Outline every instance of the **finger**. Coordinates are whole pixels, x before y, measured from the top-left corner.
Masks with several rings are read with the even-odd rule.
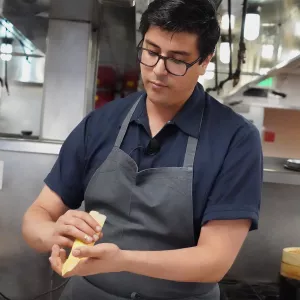
[[[72,253],[75,257],[96,258],[101,258],[105,252],[106,250],[105,246],[102,245],[104,244],[99,244],[99,245],[91,247],[79,247],[73,250]]]
[[[61,274],[61,268],[62,266],[60,256],[60,247],[57,245],[53,245],[51,255],[49,259],[49,260],[51,264],[52,269],[59,274]]]
[[[55,243],[52,247],[51,257],[54,261],[55,260],[59,257],[60,247],[56,244]]]
[[[60,247],[65,248],[72,248],[74,242],[75,241],[63,236],[59,236],[58,238],[57,236],[56,242]]]
[[[98,222],[89,214],[87,212],[79,211],[74,211],[72,212],[73,216],[74,216],[83,220],[92,228],[96,231],[95,232],[99,233],[101,230],[102,229]]]
[[[67,254],[65,250],[64,249],[60,249],[60,254],[59,252],[60,259],[62,264],[64,264],[67,258]]]
[[[49,262],[50,260],[51,267],[57,274],[61,275],[61,271],[59,267],[58,266],[57,262],[52,259],[54,258],[50,257],[49,258]]]
[[[69,236],[75,239],[78,239],[85,243],[90,243],[94,241],[92,237],[90,236],[89,236],[72,225],[62,225],[59,230],[59,234],[63,236]]]
[[[68,222],[67,220],[68,224],[66,225],[72,225],[76,227],[76,228],[89,236],[93,238],[94,241],[97,241],[99,238],[99,234],[89,225],[83,220],[77,217],[72,217]]]

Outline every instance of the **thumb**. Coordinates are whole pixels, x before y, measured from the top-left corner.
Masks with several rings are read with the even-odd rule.
[[[87,257],[94,258],[100,258],[106,253],[108,248],[106,244],[99,244],[95,246],[87,246],[79,247],[73,250],[72,253],[75,257],[82,258],[84,257],[89,258]]]

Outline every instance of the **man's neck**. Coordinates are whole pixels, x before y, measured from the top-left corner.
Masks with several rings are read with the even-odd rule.
[[[154,103],[149,99],[147,98],[146,102],[146,106],[149,122],[149,126],[153,137],[163,128],[168,121],[172,120],[175,116],[180,110],[186,102],[187,100],[181,102],[175,105],[170,106],[164,105],[159,105]]]

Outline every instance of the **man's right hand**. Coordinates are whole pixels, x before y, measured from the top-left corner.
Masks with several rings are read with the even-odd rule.
[[[46,184],[37,199],[34,202],[27,210],[23,218],[22,230],[23,236],[28,245],[39,252],[49,252],[55,244],[60,246],[62,248],[71,248],[75,239],[79,239],[83,242],[88,243],[93,242],[102,237],[101,229],[97,221],[90,215],[87,212],[75,210],[70,210],[70,208],[66,206],[58,194],[54,193]]]
[[[85,243],[89,243],[97,241],[102,235],[101,229],[102,229],[94,218],[86,212],[74,210],[68,210],[66,213],[58,218],[54,226],[51,239],[51,243],[52,245],[56,244],[63,248],[71,248],[75,239],[78,239]]]

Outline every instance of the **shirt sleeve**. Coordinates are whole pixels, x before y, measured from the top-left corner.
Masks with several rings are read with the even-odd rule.
[[[252,222],[250,230],[254,230],[258,228],[258,223],[261,199],[261,193],[263,178],[263,159],[260,135],[257,129],[248,127],[238,131],[233,140],[225,158],[223,165],[218,175],[209,195],[207,204],[202,221],[202,225],[211,220],[223,220],[250,219]]]
[[[86,116],[70,134],[62,145],[59,155],[52,169],[45,179],[44,182],[50,189],[60,196],[65,205],[71,209],[76,209],[80,207],[84,197],[84,188],[83,179],[85,167],[85,150],[86,128],[89,116]]]

